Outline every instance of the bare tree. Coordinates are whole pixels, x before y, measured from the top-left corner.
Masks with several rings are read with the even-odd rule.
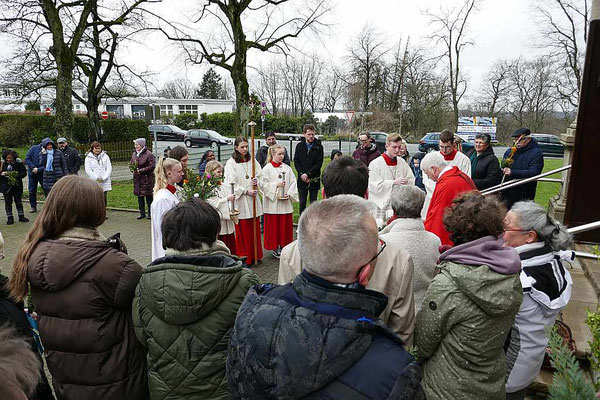
[[[72,107],[73,80],[80,46],[84,40],[86,31],[94,26],[105,28],[125,24],[135,11],[140,11],[142,3],[156,2],[161,0],[140,0],[122,1],[119,6],[113,3],[105,5],[99,0],[64,1],[42,0],[37,1],[27,0],[11,0],[0,9],[0,30],[9,33],[20,40],[23,50],[33,47],[32,56],[28,58],[31,62],[37,56],[44,61],[38,64],[44,72],[50,74],[45,76],[53,81],[56,92],[55,108],[56,112],[55,128],[58,135],[69,136],[73,122]],[[48,47],[48,55],[43,54]],[[53,68],[54,73],[48,71]]]
[[[176,78],[178,79],[171,80],[165,83],[159,93],[159,95],[167,98],[178,99],[191,99],[196,97],[196,92],[197,86],[188,79],[186,78]]]
[[[249,50],[270,51],[286,53],[289,49],[289,41],[297,37],[305,31],[324,26],[321,21],[329,10],[327,0],[306,0],[300,3],[292,0],[240,0],[236,1],[218,0],[205,0],[200,2],[198,10],[191,23],[178,23],[166,21],[161,18],[156,28],[164,33],[169,39],[180,43],[186,55],[187,61],[196,64],[207,62],[225,69],[229,72],[234,83],[236,96],[236,119],[235,134],[247,132],[247,124],[250,117],[249,110],[249,87],[247,75],[247,58]],[[201,30],[196,28],[200,23],[206,26],[210,19],[224,31],[220,41],[211,41],[210,37],[198,37],[197,32]],[[297,3],[297,7],[286,7]]]
[[[590,5],[590,0],[550,0],[545,2],[538,1],[535,6],[535,13],[539,21],[540,34],[543,45],[550,50],[550,55],[558,66],[557,72],[559,73],[555,88],[560,98],[574,108],[578,105],[584,58],[585,46],[589,21]]]
[[[323,107],[329,112],[334,112],[339,104],[347,88],[345,81],[346,81],[340,68],[331,63],[326,69],[323,81]]]
[[[370,108],[372,104],[371,94],[373,90],[374,82],[376,75],[376,69],[381,66],[384,57],[389,50],[385,48],[385,40],[378,31],[367,23],[356,38],[355,37],[347,50],[349,54],[345,57],[352,66],[352,73],[350,78],[353,82],[353,86],[358,85],[362,88],[362,109],[366,110]]]
[[[308,104],[313,113],[321,108],[322,98],[322,72],[323,68],[321,63],[316,55],[312,55],[307,58],[308,70],[307,72],[308,76],[307,99]]]
[[[257,91],[262,99],[266,101],[267,105],[267,109],[269,109],[273,115],[277,115],[280,110],[282,93],[282,75],[281,70],[279,67],[279,63],[275,61],[272,61],[264,66],[260,66],[257,70],[258,75],[256,84],[255,85]]]
[[[454,111],[455,123],[458,123],[459,109],[459,103],[467,88],[467,82],[464,78],[461,72],[461,54],[465,47],[473,44],[473,42],[467,38],[467,25],[470,15],[477,10],[476,5],[476,0],[465,0],[461,7],[450,10],[442,10],[438,13],[424,12],[429,17],[431,25],[437,29],[435,33],[431,36],[435,44],[442,44],[444,51],[440,57],[446,60],[448,71],[448,86]]]
[[[509,88],[509,84],[508,80],[511,68],[510,62],[505,60],[499,60],[493,64],[490,70],[486,75],[481,86],[480,98],[482,99],[481,103],[485,106],[490,117],[493,117],[497,111],[497,106],[500,100],[507,95]]]

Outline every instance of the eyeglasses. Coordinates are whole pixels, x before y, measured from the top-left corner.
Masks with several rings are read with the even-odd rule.
[[[531,230],[525,229],[512,229],[504,228],[503,231],[506,232],[528,232]]]
[[[381,238],[379,237],[378,239],[380,248],[375,256],[366,263],[365,262],[365,266],[370,263],[377,259],[386,247],[387,245],[385,241]]]

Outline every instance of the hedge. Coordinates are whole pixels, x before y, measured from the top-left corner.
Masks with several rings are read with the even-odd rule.
[[[27,146],[35,143],[39,143],[43,138],[48,137],[56,139],[56,136],[53,125],[55,120],[55,116],[50,116],[26,114],[0,114],[0,145],[7,147],[12,147]],[[101,125],[104,135],[101,142],[118,142],[130,140],[140,137],[144,137],[151,140],[146,121],[140,120],[117,119],[110,119],[101,121]],[[76,143],[88,143],[88,118],[85,116],[75,115],[71,136],[67,138]]]
[[[293,133],[300,134],[305,123],[315,123],[314,117],[311,113],[307,112],[303,117],[294,117],[286,115],[266,115],[265,118],[264,128],[265,132]],[[201,113],[201,121],[197,121],[195,128],[214,130],[226,136],[233,136],[234,133],[233,128],[234,128],[235,114],[227,112],[209,114]],[[262,128],[260,118],[257,121],[257,133],[261,132]]]

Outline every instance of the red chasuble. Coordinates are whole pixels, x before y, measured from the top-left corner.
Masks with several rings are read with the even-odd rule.
[[[454,245],[450,239],[449,234],[444,227],[443,222],[443,217],[445,209],[451,205],[453,201],[460,193],[473,190],[477,190],[475,185],[469,176],[460,171],[458,167],[454,166],[443,174],[437,181],[424,224],[426,230],[435,234],[440,238],[442,245]]]

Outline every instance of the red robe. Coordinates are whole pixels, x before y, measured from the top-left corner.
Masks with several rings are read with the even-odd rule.
[[[426,230],[433,233],[439,237],[442,245],[453,245],[449,235],[444,226],[443,221],[444,211],[460,193],[473,190],[477,190],[475,185],[469,176],[460,171],[458,167],[454,166],[443,174],[437,181],[424,224]]]

